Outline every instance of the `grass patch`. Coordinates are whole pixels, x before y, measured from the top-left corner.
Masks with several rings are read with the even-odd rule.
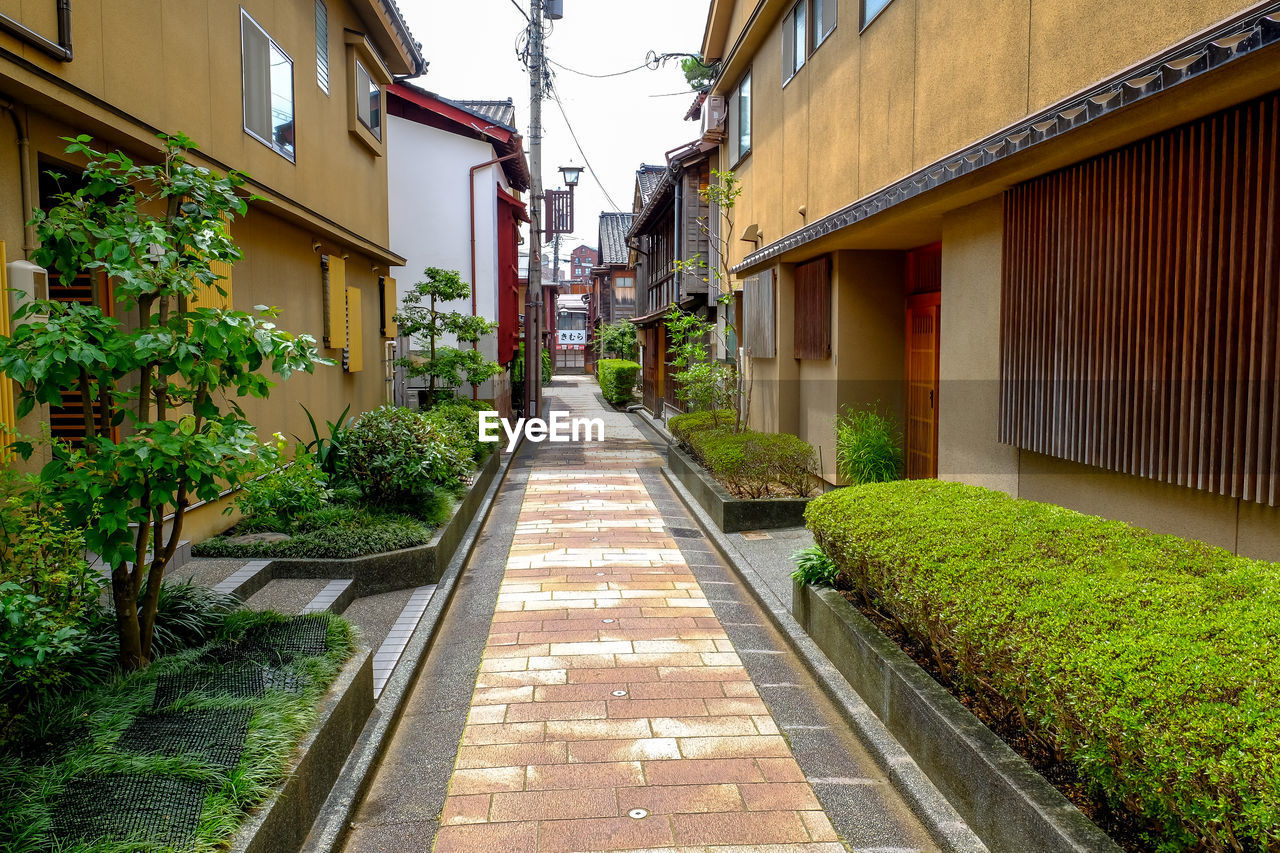
[[[438,528],[448,521],[456,505],[455,496],[448,492],[437,492],[413,506],[385,507],[368,505],[352,490],[338,490],[331,502],[317,509],[300,513],[285,521],[269,515],[248,517],[223,535],[195,544],[193,553],[200,557],[264,559],[287,558],[347,559],[428,544]],[[234,542],[229,539],[246,533],[278,532],[291,536],[289,540],[273,542]]]
[[[203,852],[219,849],[240,826],[247,811],[266,800],[283,777],[299,741],[317,723],[316,705],[354,650],[352,627],[339,617],[324,613],[314,618],[326,620],[329,649],[321,656],[293,658],[286,666],[301,678],[302,689],[296,693],[269,691],[258,697],[236,698],[206,694],[188,694],[177,699],[167,710],[175,712],[229,710],[248,711],[247,734],[240,760],[230,769],[202,758],[198,751],[178,756],[140,754],[116,749],[121,737],[139,715],[151,712],[156,682],[163,676],[197,669],[208,646],[161,658],[144,671],[121,676],[99,687],[67,698],[49,700],[34,717],[40,721],[25,733],[27,741],[48,741],[62,731],[88,731],[65,752],[40,763],[15,751],[0,756],[0,848],[11,853],[34,853],[48,850],[99,853],[182,850]],[[75,781],[116,775],[169,777],[203,784],[206,791],[194,834],[187,844],[177,847],[141,837],[81,842],[55,839],[52,833],[57,807]],[[284,620],[279,614],[240,612],[229,615],[213,644],[236,642],[251,627]]]

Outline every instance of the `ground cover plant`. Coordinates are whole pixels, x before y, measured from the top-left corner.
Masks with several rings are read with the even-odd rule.
[[[235,499],[243,518],[226,534],[195,544],[194,553],[201,557],[346,559],[429,544],[438,528],[449,519],[470,478],[494,447],[478,440],[479,412],[488,408],[488,404],[453,398],[443,400],[427,411],[387,406],[365,413],[340,427],[330,422],[328,437],[317,434],[312,444],[297,448],[291,463],[272,467],[242,488]],[[320,447],[333,470],[328,472],[309,448]],[[283,446],[277,456],[285,458]]]
[[[796,436],[783,433],[762,433],[744,429],[734,431],[736,413],[732,410],[711,410],[675,416],[668,421],[668,427],[681,446],[720,483],[735,496],[752,499],[775,497],[807,497],[813,490],[815,459],[814,448]]]
[[[641,366],[633,361],[622,359],[601,359],[597,364],[597,376],[602,395],[610,403],[622,404],[632,402],[633,392]]]
[[[903,442],[901,432],[892,416],[883,414],[875,407],[861,410],[848,409],[841,413],[836,424],[836,457],[838,474],[848,483],[857,484],[891,481],[900,478],[904,465]]]
[[[838,585],[921,648],[941,678],[972,696],[985,720],[1014,722],[1051,753],[1073,764],[1084,783],[1114,809],[1132,817],[1152,848],[1163,850],[1264,850],[1280,846],[1280,565],[1236,557],[1225,550],[962,484],[913,481],[851,487],[812,501],[805,516],[818,544],[839,568]]]
[[[206,645],[158,658],[147,670],[123,674],[84,692],[42,700],[41,714],[0,752],[0,848],[15,853],[53,849],[100,853],[135,851],[210,851],[223,848],[251,808],[263,802],[282,779],[299,742],[316,722],[316,705],[354,649],[352,629],[344,620],[328,614],[300,617],[292,623],[278,614],[241,611],[221,617],[216,635]]]

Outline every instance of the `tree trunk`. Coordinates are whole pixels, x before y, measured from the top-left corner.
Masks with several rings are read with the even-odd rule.
[[[116,620],[119,639],[119,662],[123,671],[128,672],[143,668],[148,663],[143,654],[136,598],[127,565],[121,565],[114,568],[112,574],[112,593],[116,614]]]

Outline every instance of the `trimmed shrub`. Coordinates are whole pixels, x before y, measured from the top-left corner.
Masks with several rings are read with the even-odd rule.
[[[317,464],[315,457],[304,450],[298,452],[291,464],[274,468],[261,477],[247,482],[237,494],[235,503],[245,517],[255,519],[254,525],[286,524],[297,514],[319,509],[331,496],[326,476]]]
[[[341,466],[344,474],[359,487],[366,500],[379,504],[416,502],[440,489],[455,488],[469,466],[458,448],[427,413],[396,406],[384,406],[362,414],[352,425],[341,450]]]
[[[1161,849],[1247,850],[1275,848],[1280,841],[1280,564],[1243,559],[1214,547],[962,484],[913,481],[851,487],[817,498],[805,515],[818,543],[840,568],[840,580],[924,646],[950,679],[983,699],[993,714],[1019,719],[1032,734],[1074,762],[1083,778],[1112,803],[1159,829],[1152,841]]]
[[[641,367],[637,362],[620,359],[601,359],[597,364],[597,375],[602,394],[610,403],[626,403],[632,401],[632,393]]]
[[[734,414],[731,409],[677,415],[668,421],[668,428],[680,444],[723,485],[735,496],[755,499],[773,496],[808,496],[815,463],[815,452],[811,445],[796,436],[783,433],[733,432]]]

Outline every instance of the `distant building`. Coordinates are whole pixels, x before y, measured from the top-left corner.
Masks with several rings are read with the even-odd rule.
[[[634,213],[601,213],[599,221],[597,263],[591,271],[590,328],[595,331],[599,326],[634,317],[636,308],[635,273],[627,240],[627,234],[634,219]],[[589,370],[599,356],[592,347],[588,350],[587,365]],[[594,344],[594,333],[591,337]]]
[[[591,271],[599,261],[599,254],[596,249],[585,245],[579,245],[570,253],[568,275],[567,286],[562,286],[561,292],[579,294],[589,292]]]

